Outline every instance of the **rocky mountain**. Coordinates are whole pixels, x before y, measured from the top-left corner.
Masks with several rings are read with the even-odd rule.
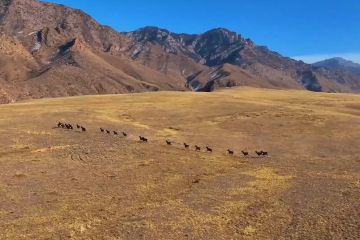
[[[356,91],[354,92],[359,92],[360,86],[359,82],[360,76],[360,64],[355,63],[351,61],[343,59],[338,57],[339,58],[334,58],[315,63],[313,65],[317,72],[321,73],[322,75],[334,80],[339,83],[351,87],[349,88]]]
[[[155,27],[146,27],[129,33],[120,33],[107,26],[103,26],[81,11],[60,5],[30,0],[0,0],[0,102],[5,103],[31,98],[36,98],[81,95],[86,94],[102,94],[166,90],[187,91],[211,91],[215,88],[238,86],[242,85],[269,88],[292,89],[307,89],[313,91],[344,92],[360,92],[360,79],[351,75],[330,69],[326,69],[313,66],[284,57],[262,46],[258,46],[251,40],[226,29],[214,29],[202,34],[177,34]]]
[[[351,61],[338,57],[334,58],[333,58],[318,62],[313,64],[313,66],[318,67],[324,68],[332,70],[341,71],[346,71],[352,74],[359,75],[360,75],[360,64],[355,63]]]

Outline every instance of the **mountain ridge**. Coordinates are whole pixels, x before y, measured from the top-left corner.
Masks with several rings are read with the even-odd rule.
[[[0,67],[0,102],[14,102],[22,99],[63,96],[169,90],[178,91],[211,91],[217,88],[237,86],[248,86],[268,88],[297,89],[305,89],[313,91],[336,92],[360,92],[360,79],[346,73],[316,67],[285,57],[262,46],[258,46],[250,39],[224,28],[216,28],[200,34],[173,33],[167,30],[156,27],[146,27],[130,32],[118,32],[110,27],[102,25],[81,10],[69,8],[58,4],[40,2],[33,0],[2,0],[0,4],[0,29],[3,45],[1,52],[0,62],[8,63]],[[20,66],[15,70],[14,65]]]

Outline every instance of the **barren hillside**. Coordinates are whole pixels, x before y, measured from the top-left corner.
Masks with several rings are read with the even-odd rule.
[[[349,75],[346,71],[323,70],[282,56],[264,47],[256,45],[253,41],[238,34],[222,28],[210,30],[204,33],[195,35],[173,33],[156,27],[147,27],[128,33],[119,33],[107,26],[103,26],[81,11],[59,5],[29,0],[2,0],[0,6],[0,31],[1,35],[0,76],[0,99],[2,103],[18,101],[23,99],[51,97],[154,91],[167,90],[186,91],[210,91],[224,87],[245,86],[284,89],[303,89],[326,92],[358,92],[360,88],[360,80],[358,76]]]

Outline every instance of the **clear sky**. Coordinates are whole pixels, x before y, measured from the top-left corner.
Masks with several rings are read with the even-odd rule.
[[[224,27],[243,35],[252,39],[259,45],[264,45],[284,55],[311,62],[335,56],[341,56],[360,63],[360,0],[222,0],[107,0],[98,1],[84,0],[48,0],[85,11],[101,23],[112,27],[119,31],[131,31],[144,26],[158,26],[174,32],[200,33],[216,27]]]

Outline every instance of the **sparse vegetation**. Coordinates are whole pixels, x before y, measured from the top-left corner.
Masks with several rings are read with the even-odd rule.
[[[310,93],[305,91],[280,91],[245,88],[234,89],[212,93],[174,93],[166,92],[139,94],[77,97],[70,98],[50,99],[0,106],[0,239],[253,239],[357,239],[359,235],[360,215],[360,153],[358,147],[360,143],[360,95]],[[239,155],[249,149],[267,149],[272,155],[268,158],[246,158]],[[66,130],[55,126],[59,123],[79,123],[86,127],[86,133],[80,129]],[[101,133],[100,128],[123,130],[128,134],[127,138]],[[146,144],[140,143],[138,136],[146,136],[150,141]],[[215,150],[212,154],[204,152],[207,145]],[[201,152],[193,151],[195,145],[204,146]],[[165,139],[171,139],[172,146],[167,146]],[[238,153],[233,156],[226,151]]]

